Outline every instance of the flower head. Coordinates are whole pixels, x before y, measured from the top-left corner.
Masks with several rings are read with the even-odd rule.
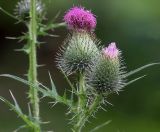
[[[113,43],[109,44],[109,46],[103,49],[102,50],[103,55],[111,59],[117,58],[119,55],[119,51],[116,46],[116,43],[115,42],[111,42]]]
[[[96,20],[95,15],[91,13],[91,11],[86,10],[82,7],[75,7],[71,8],[66,14],[65,13],[64,20],[67,24],[69,29],[74,30],[82,30],[93,31],[95,29],[97,21],[96,23]]]
[[[30,6],[30,0],[22,0],[18,2],[15,9],[15,13],[16,17],[18,17],[20,19],[25,20],[29,20],[29,16]],[[37,15],[41,15],[41,18],[43,14],[42,14],[44,10],[44,6],[40,0],[37,0],[36,7],[36,9]]]

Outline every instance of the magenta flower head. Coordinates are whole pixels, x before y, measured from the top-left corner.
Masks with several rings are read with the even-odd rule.
[[[91,13],[91,11],[86,10],[82,7],[74,7],[72,8],[66,13],[64,17],[64,21],[65,21],[69,29],[73,30],[77,30],[79,31],[84,30],[89,31],[89,32],[94,30],[96,27],[96,19],[95,15]]]
[[[119,51],[116,46],[116,43],[115,42],[111,42],[113,43],[109,44],[109,46],[105,48],[102,49],[102,52],[105,57],[112,59],[117,58],[119,55]]]

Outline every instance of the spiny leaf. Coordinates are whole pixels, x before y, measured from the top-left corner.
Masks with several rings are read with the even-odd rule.
[[[57,28],[66,26],[66,24],[64,23],[56,23],[52,24],[54,23],[50,23],[47,25],[46,26],[44,29],[44,31],[48,31],[48,30]]]
[[[64,104],[70,106],[72,105],[72,101],[67,99],[66,97],[62,97],[59,95],[57,94],[59,93],[56,94],[51,90],[45,86],[40,83],[37,84],[40,84],[43,88],[33,85],[33,84],[26,80],[16,76],[8,74],[3,74],[1,75],[0,76],[11,78],[15,80],[19,81],[27,85],[31,86],[35,88],[42,93],[44,97],[49,97],[56,100],[56,101]]]
[[[108,121],[102,124],[97,126],[93,129],[89,132],[94,132],[107,125],[112,122],[111,121],[111,120]]]
[[[137,73],[142,70],[155,65],[160,65],[160,63],[152,63],[145,65],[136,69],[131,71],[126,74],[125,73],[125,77],[128,77],[136,73]]]
[[[24,48],[18,49],[17,49],[14,51],[25,52],[27,54],[29,54],[30,50],[30,48],[29,44],[26,44],[22,47]]]
[[[47,35],[53,37],[57,37],[57,36],[47,33],[48,30],[52,30],[56,28],[63,27],[67,24],[63,23],[54,23],[52,22],[45,25],[43,24],[40,24],[40,27],[38,31],[38,35],[47,36]]]
[[[49,72],[50,84],[51,82],[52,94],[54,94],[55,96],[59,95],[57,93],[56,87],[52,79],[50,72]]]
[[[36,127],[36,123],[35,125],[28,116],[22,113],[21,109],[18,104],[15,98],[11,92],[11,95],[14,101],[15,105],[14,105],[3,97],[1,96],[0,95],[0,100],[1,100],[8,106],[16,113],[17,113],[17,114],[28,126],[32,128]]]

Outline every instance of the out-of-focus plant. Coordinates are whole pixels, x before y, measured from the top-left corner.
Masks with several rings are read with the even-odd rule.
[[[26,54],[28,55],[29,61],[29,66],[27,75],[28,79],[28,82],[38,87],[39,86],[38,82],[37,73],[37,69],[39,65],[37,63],[37,48],[42,44],[36,39],[40,36],[55,36],[46,32],[49,30],[54,29],[60,27],[65,26],[65,23],[55,23],[55,20],[49,21],[48,23],[44,23],[44,19],[46,22],[46,12],[45,5],[40,1],[42,0],[20,0],[22,1],[18,2],[15,8],[14,14],[11,14],[5,10],[1,7],[0,8],[1,11],[13,18],[17,20],[17,23],[22,23],[27,27],[28,31],[21,36],[19,37],[7,37],[10,39],[18,39],[19,41],[23,41],[26,43],[22,49],[18,49],[17,51],[22,51]],[[30,101],[29,106],[30,113],[28,116],[22,113],[22,112],[15,99],[15,105],[13,105],[8,101],[1,97],[2,102],[3,101],[11,107],[26,123],[27,124],[21,128],[26,127],[27,127],[32,131],[37,131],[37,132],[41,130],[40,126],[41,122],[39,115],[39,94],[38,90],[31,85],[28,86],[30,87],[28,93]]]
[[[3,12],[10,16],[23,23],[27,26],[28,30],[24,35],[16,38],[27,43],[23,48],[17,51],[24,51],[29,57],[29,67],[27,76],[28,80],[23,79],[13,75],[7,74],[0,75],[0,76],[7,77],[14,79],[23,83],[29,86],[29,94],[30,102],[28,106],[29,110],[29,114],[24,114],[21,109],[11,91],[10,92],[12,97],[14,101],[14,105],[3,97],[0,97],[0,99],[8,105],[12,110],[16,112],[21,119],[25,122],[25,125],[18,128],[17,131],[23,128],[28,128],[29,131],[34,132],[38,132],[43,131],[41,128],[42,123],[41,119],[39,115],[39,94],[41,92],[42,98],[47,97],[53,99],[55,104],[58,103],[65,104],[69,109],[68,113],[72,118],[70,119],[71,127],[72,132],[81,132],[83,128],[89,119],[94,116],[97,111],[102,108],[102,105],[106,105],[108,103],[107,98],[110,94],[117,93],[123,90],[123,88],[132,83],[144,77],[145,76],[138,77],[133,80],[127,81],[128,77],[148,67],[155,65],[160,63],[154,63],[143,66],[135,70],[128,72],[126,71],[126,67],[123,62],[122,56],[122,52],[118,49],[115,42],[110,43],[107,47],[100,46],[101,42],[96,38],[95,31],[97,21],[95,16],[92,12],[87,10],[82,7],[73,7],[65,14],[64,19],[65,23],[56,23],[50,22],[46,24],[43,23],[45,18],[45,5],[39,0],[23,0],[17,3],[15,11],[15,16],[0,8]],[[44,36],[51,35],[46,32],[51,29],[67,25],[68,31],[69,29],[69,34],[64,43],[57,54],[56,62],[58,68],[64,76],[70,87],[70,97],[67,96],[66,88],[63,96],[59,95],[53,80],[50,74],[49,74],[51,85],[51,89],[45,86],[37,80],[37,68],[38,66],[37,61],[36,50],[40,43],[37,39],[38,36]],[[91,132],[95,131],[111,122],[109,120],[101,125],[97,126],[98,127],[92,129]],[[74,75],[76,81],[72,82],[69,78],[70,75]]]

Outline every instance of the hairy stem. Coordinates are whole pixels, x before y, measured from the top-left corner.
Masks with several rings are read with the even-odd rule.
[[[29,82],[36,86],[38,85],[37,82],[37,55],[36,51],[37,45],[36,47],[37,43],[37,23],[36,6],[36,0],[30,0],[30,15],[29,32],[29,44],[30,48],[29,55],[29,63],[28,78]],[[37,89],[36,89],[32,86],[30,86],[29,96],[30,98],[30,103],[31,101],[33,115],[35,119],[35,122],[39,122],[39,100],[38,93]],[[38,132],[37,130],[34,131]]]
[[[102,96],[98,95],[95,97],[95,99],[93,103],[89,108],[84,110],[84,113],[80,114],[79,113],[79,117],[76,124],[75,123],[73,131],[76,132],[81,132],[81,130],[88,119],[95,111],[97,108],[98,110],[98,106],[99,106],[102,99]]]
[[[85,90],[85,81],[84,74],[82,73],[80,73],[79,78],[79,91],[78,104],[78,112],[79,114],[82,110],[84,106],[85,100],[85,92],[84,94]]]
[[[78,89],[79,87],[78,92],[79,90],[78,98],[77,111],[76,115],[77,114],[76,122],[74,126],[73,127],[73,131],[76,132],[80,132],[82,128],[82,125],[78,123],[81,118],[82,118],[85,105],[85,81],[84,74],[80,72],[79,75]]]

